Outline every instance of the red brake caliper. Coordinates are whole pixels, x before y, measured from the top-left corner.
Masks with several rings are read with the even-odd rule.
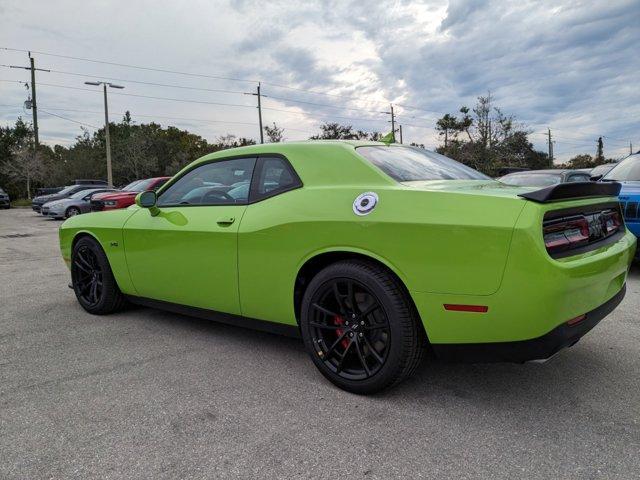
[[[343,325],[345,320],[341,317],[337,315],[333,317],[334,325]],[[345,338],[344,337],[341,341],[341,345],[346,349],[349,343],[349,340]],[[336,333],[337,337],[339,337],[344,333],[344,329],[336,329]]]

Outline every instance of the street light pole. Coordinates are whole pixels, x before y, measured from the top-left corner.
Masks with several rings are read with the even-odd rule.
[[[113,187],[112,161],[111,160],[110,135],[109,128],[108,106],[107,93],[107,85],[111,88],[122,89],[125,87],[107,82],[90,82],[88,81],[84,84],[98,86],[103,85],[105,124],[106,157],[107,169],[107,182],[109,187]]]
[[[112,167],[111,156],[109,124],[108,112],[107,91],[107,84],[105,83],[103,84],[104,98],[105,126],[106,151],[107,169],[107,181],[109,188],[113,187],[113,182]]]

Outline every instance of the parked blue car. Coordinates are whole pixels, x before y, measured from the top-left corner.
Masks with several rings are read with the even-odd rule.
[[[626,225],[638,238],[640,235],[640,152],[624,159],[603,177],[601,181],[617,181],[622,183],[622,187],[619,198],[622,207]],[[640,256],[640,248],[636,254]]]

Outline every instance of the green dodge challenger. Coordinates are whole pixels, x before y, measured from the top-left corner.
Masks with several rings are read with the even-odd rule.
[[[92,314],[108,314],[130,302],[240,325],[300,336],[319,371],[339,388],[358,393],[371,393],[393,386],[413,372],[427,349],[439,358],[469,361],[524,361],[545,359],[576,342],[619,304],[625,293],[625,281],[636,247],[636,237],[627,231],[616,197],[621,185],[590,183],[562,184],[542,189],[506,186],[442,155],[406,146],[371,142],[319,141],[248,146],[209,154],[184,168],[157,192],[142,192],[128,209],[93,213],[68,219],[59,230],[62,255],[71,271],[72,285],[80,305]]]

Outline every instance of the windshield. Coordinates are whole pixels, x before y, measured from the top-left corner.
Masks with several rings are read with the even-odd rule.
[[[489,180],[490,178],[475,170],[445,156],[419,148],[399,146],[365,146],[356,148],[358,153],[371,163],[395,180],[399,182],[435,180]]]
[[[136,188],[138,184],[142,182],[141,180],[137,180],[132,182],[123,188],[122,187],[122,191],[132,191],[136,192],[141,191]]]
[[[615,165],[616,164],[604,164],[595,167],[591,170],[590,175],[593,176],[603,175],[605,174],[612,169]]]
[[[95,190],[97,189],[84,189],[86,190],[82,190],[70,196],[72,197],[69,198],[81,198],[91,193],[95,193]]]
[[[520,186],[549,186],[561,183],[561,176],[553,174],[511,174],[502,177],[498,180],[501,182],[509,185]]]
[[[123,191],[136,192],[141,192],[145,191],[150,190],[156,178],[148,178],[150,179],[139,180],[135,181],[123,188]],[[163,182],[157,185],[158,188]]]
[[[76,186],[77,185],[72,185],[64,188],[58,192],[54,194],[50,194],[53,195],[63,195],[68,193],[73,190]]]
[[[604,175],[603,180],[608,181],[640,181],[640,155],[636,154],[626,158],[617,165],[610,171]]]

